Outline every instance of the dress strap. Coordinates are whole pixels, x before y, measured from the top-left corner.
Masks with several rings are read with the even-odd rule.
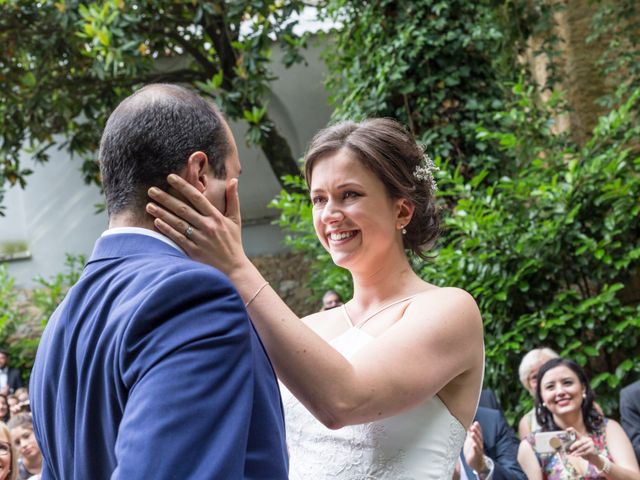
[[[346,308],[346,304],[343,303],[341,306],[342,311],[349,327],[352,328],[356,327],[355,326],[351,318],[348,313],[347,309]]]
[[[375,311],[375,312],[356,324],[351,318],[346,308],[346,304],[342,305],[343,312],[349,326],[353,328],[362,328],[369,320],[377,315],[383,311],[393,306],[414,298],[418,294],[413,294],[413,295],[397,300],[387,304]]]

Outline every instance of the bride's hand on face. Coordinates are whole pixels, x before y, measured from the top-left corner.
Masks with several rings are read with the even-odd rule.
[[[232,179],[227,183],[226,194],[227,213],[223,215],[203,194],[179,176],[172,174],[168,176],[169,185],[185,198],[186,202],[156,187],[149,188],[148,195],[155,203],[147,203],[146,212],[155,217],[154,224],[158,230],[178,244],[192,259],[214,266],[227,275],[242,266],[248,259],[244,252],[241,239],[241,220],[239,204],[237,179]],[[190,225],[192,230],[187,238],[187,230]]]

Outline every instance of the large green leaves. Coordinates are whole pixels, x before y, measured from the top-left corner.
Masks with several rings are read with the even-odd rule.
[[[302,60],[299,50],[305,45],[305,37],[295,34],[293,15],[302,8],[303,2],[270,0],[231,2],[214,2],[155,0],[132,1],[110,0],[102,2],[7,0],[0,3],[0,178],[0,189],[7,183],[24,185],[30,171],[21,165],[21,156],[25,150],[37,161],[48,161],[50,148],[56,143],[84,160],[83,171],[87,182],[100,182],[95,160],[100,134],[109,113],[119,101],[140,85],[153,82],[171,82],[189,84],[216,98],[229,118],[249,121],[248,140],[262,148],[277,176],[298,173],[298,166],[286,141],[265,111],[273,77],[270,66],[272,44],[281,40],[285,53],[284,61],[288,65]]]

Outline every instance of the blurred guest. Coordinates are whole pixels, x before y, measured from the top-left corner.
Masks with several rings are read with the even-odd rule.
[[[10,367],[8,363],[9,359],[9,355],[8,350],[0,349],[0,393],[7,395],[14,392],[17,389],[23,386],[21,374],[18,369]]]
[[[7,398],[6,396],[9,409],[9,414],[10,416],[17,413],[19,410],[17,397],[14,395],[8,395]]]
[[[4,422],[0,422],[0,480],[16,480],[17,478],[18,467],[17,462],[17,456],[12,445],[10,433],[8,427]]]
[[[21,404],[29,401],[29,392],[27,388],[25,387],[21,387],[17,389],[16,389],[14,393],[19,403]]]
[[[541,429],[531,434],[521,442],[518,454],[518,460],[530,480],[556,480],[589,479],[627,480],[640,480],[640,470],[630,442],[620,425],[613,420],[605,418],[594,403],[594,394],[583,369],[571,360],[556,357],[541,366],[538,373],[536,392],[536,416]],[[543,448],[541,443],[535,442],[542,432],[558,432],[562,430],[575,436],[575,440],[562,445],[545,442],[553,447],[550,452]]]
[[[15,406],[16,414],[23,413],[30,413],[31,411],[30,405],[29,392],[26,387],[23,387],[16,389],[14,394],[17,399],[17,402]]]
[[[22,413],[30,413],[30,403],[28,397],[28,393],[20,395],[14,394],[7,396],[7,400],[9,407],[10,412],[10,416],[18,415]],[[17,394],[27,390],[23,388],[16,390]]]
[[[7,423],[10,417],[10,412],[8,400],[6,395],[0,394],[0,421]]]
[[[461,458],[462,467],[459,478],[473,480],[527,480],[517,460],[518,447],[519,443],[513,430],[508,424],[501,410],[479,406],[473,423],[468,430]]]
[[[333,290],[329,290],[325,292],[322,298],[322,311],[329,310],[333,308],[337,307],[343,304],[343,302],[339,294]]]
[[[543,348],[537,348],[530,351],[522,358],[519,368],[519,377],[522,384],[532,397],[535,398],[538,371],[541,365],[551,359],[560,357],[554,350],[545,347]],[[518,432],[520,439],[524,439],[533,431],[539,428],[536,420],[535,409],[532,409],[521,418],[518,427]]]
[[[478,406],[492,409],[497,410],[501,410],[501,408],[493,390],[486,388],[488,389],[482,389],[481,392]]]
[[[42,456],[33,431],[32,418],[30,414],[21,414],[12,417],[8,425],[10,431],[13,444],[19,456],[18,463],[18,480],[29,480],[32,476],[40,473],[42,468]]]
[[[640,460],[640,380],[639,380],[622,389],[620,395],[620,415],[622,426],[629,437],[632,443],[638,463]]]

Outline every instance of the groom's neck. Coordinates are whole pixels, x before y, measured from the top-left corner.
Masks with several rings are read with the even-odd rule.
[[[155,230],[153,221],[153,217],[145,213],[138,214],[128,211],[123,211],[109,216],[109,229],[121,227],[135,227],[144,228],[152,230]]]

